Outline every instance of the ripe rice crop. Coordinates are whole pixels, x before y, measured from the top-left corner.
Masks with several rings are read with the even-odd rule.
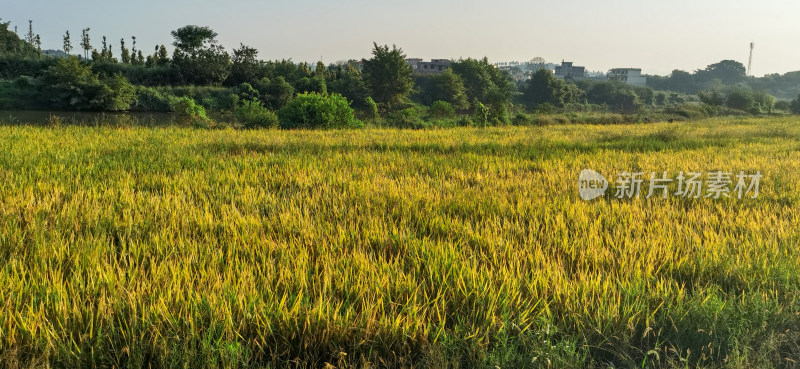
[[[642,125],[463,128],[418,131],[385,129],[335,131],[203,130],[182,128],[0,127],[0,367],[231,368],[282,367],[500,367],[504,368],[633,367],[794,367],[800,360],[800,191],[800,124],[795,117],[760,119],[723,119]],[[757,199],[601,199],[584,202],[577,195],[577,174],[586,167],[608,174],[623,170],[662,171],[760,171],[765,176]]]

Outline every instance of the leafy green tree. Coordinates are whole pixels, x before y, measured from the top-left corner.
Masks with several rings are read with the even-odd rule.
[[[674,70],[670,76],[669,86],[668,90],[681,92],[688,93],[693,93],[697,91],[697,85],[694,76],[690,73],[685,71],[679,70]]]
[[[480,60],[469,58],[465,60],[460,60],[451,64],[451,68],[453,72],[461,77],[466,90],[467,96],[470,100],[493,104],[502,103],[509,103],[516,91],[515,87],[508,74],[500,70],[493,65],[489,63],[487,57]]]
[[[19,37],[14,31],[9,30],[10,22],[0,22],[0,55],[12,55],[26,57],[34,56],[38,54],[34,44],[21,39]]]
[[[315,76],[310,78],[306,77],[301,78],[295,85],[295,90],[299,92],[315,92],[323,94],[327,93],[327,86],[324,78],[319,76]]]
[[[797,95],[799,96],[795,99],[791,101],[790,105],[790,109],[793,114],[800,114],[800,95]]]
[[[299,71],[298,65],[290,60],[281,60],[279,61],[272,61],[265,63],[264,67],[266,72],[265,75],[272,77],[275,76],[281,76],[289,83],[293,85],[298,80],[303,77],[308,77]]]
[[[96,61],[114,62],[116,61],[113,56],[112,46],[107,44],[107,40],[106,36],[102,36],[102,49],[99,55],[99,59],[94,59],[94,53],[93,56],[93,60]]]
[[[473,109],[475,109],[474,102],[484,103],[489,111],[489,118],[492,122],[505,124],[510,123],[508,108],[512,99],[517,93],[515,84],[507,73],[490,64],[487,58],[479,60],[469,58],[465,60],[460,60],[451,64],[451,69],[462,78],[468,98],[473,101]]]
[[[138,55],[136,47],[136,37],[132,35],[132,39],[131,58],[131,64],[138,65],[139,65],[139,61],[137,55]]]
[[[589,102],[595,104],[603,104],[614,110],[625,113],[633,113],[638,109],[641,104],[637,95],[631,86],[625,84],[617,81],[609,81],[607,82],[600,82],[591,84],[586,91],[586,97]]]
[[[728,85],[737,83],[746,79],[746,68],[742,63],[731,60],[723,60],[719,62],[708,66],[703,70],[697,71],[697,77],[702,81],[710,81],[714,79],[719,79],[723,84]]]
[[[462,78],[468,98],[472,101],[486,101],[486,94],[494,85],[490,71],[487,67],[489,61],[484,59],[485,63],[475,59],[469,58],[465,60],[460,60],[451,64],[451,69]]]
[[[726,95],[719,90],[715,89],[714,90],[700,91],[696,94],[702,103],[707,104],[713,106],[723,106],[726,101]]]
[[[454,109],[463,111],[469,109],[469,104],[465,86],[461,77],[448,68],[441,73],[430,75],[418,75],[415,82],[419,90],[417,93],[418,98],[424,105],[431,105],[436,101],[443,101],[449,103]]]
[[[216,44],[216,37],[219,35],[209,27],[192,25],[187,25],[171,32],[171,34],[175,40],[173,44],[178,50],[189,54],[193,54]]]
[[[310,77],[314,74],[307,62],[300,62],[297,67],[299,75],[299,78],[305,78]]]
[[[390,109],[400,104],[405,102],[413,87],[412,70],[410,66],[405,62],[406,57],[402,50],[393,45],[391,50],[388,45],[380,46],[374,43],[374,48],[372,52],[373,58],[362,60],[363,66],[363,78],[372,96],[377,103],[385,105]]]
[[[757,105],[760,112],[772,113],[774,107],[776,103],[776,98],[769,94],[764,91],[753,91],[752,95],[756,105]]]
[[[262,102],[271,109],[275,110],[279,109],[288,103],[293,97],[295,90],[282,76],[278,76],[271,79],[265,77],[258,81],[254,86],[260,93]]]
[[[165,45],[161,44],[158,50],[157,64],[160,65],[164,65],[168,63],[169,63],[169,55]]]
[[[447,102],[456,110],[465,110],[469,108],[469,104],[465,86],[461,77],[453,72],[452,69],[448,68],[443,72],[435,75],[433,83],[434,89],[434,96],[439,99]]]
[[[82,30],[81,42],[81,46],[84,51],[84,58],[87,59],[89,58],[89,54],[92,49],[90,40],[90,36],[89,34],[90,28],[86,28]]]
[[[572,102],[570,90],[566,82],[555,77],[549,70],[539,68],[525,84],[522,90],[522,97],[523,103],[532,109],[536,109],[539,105],[548,103],[556,107],[562,107],[567,103]]]
[[[26,36],[26,41],[29,43],[27,44],[33,45],[35,41],[35,38],[32,25],[32,20],[29,20],[29,30]]]
[[[254,48],[241,44],[240,45],[240,49],[233,49],[231,72],[227,82],[227,84],[238,85],[242,83],[253,83],[258,79],[260,72],[260,63],[257,57],[259,52]]]
[[[146,60],[145,64],[147,68],[151,68],[157,65],[158,55],[158,50],[159,48],[157,44],[154,48],[154,53],[151,55],[146,56]]]
[[[176,48],[174,53],[172,62],[177,68],[183,80],[191,84],[202,85],[217,85],[223,83],[230,73],[230,57],[221,45],[218,45],[216,39],[217,33],[207,27],[188,25],[171,32],[175,40],[173,44]]]
[[[121,62],[125,64],[129,64],[131,62],[131,58],[129,49],[126,48],[124,39],[120,39],[121,60]]]
[[[63,38],[63,50],[68,57],[73,48],[71,44],[70,35],[69,31],[66,31],[66,32]]]
[[[753,111],[756,107],[755,101],[751,92],[747,90],[743,89],[735,89],[727,94],[727,98],[725,102],[726,106],[735,109],[746,111]]]
[[[354,66],[347,64],[344,69],[336,73],[336,78],[331,80],[327,84],[328,90],[333,93],[337,93],[352,101],[354,106],[363,108],[370,107],[364,103],[369,96],[369,92],[359,70]]]
[[[315,67],[314,74],[314,76],[318,76],[324,79],[328,78],[327,68],[326,67],[322,61],[318,61]]]

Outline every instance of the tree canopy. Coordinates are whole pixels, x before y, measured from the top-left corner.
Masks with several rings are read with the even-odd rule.
[[[173,44],[176,48],[173,57],[173,63],[177,68],[183,80],[190,84],[205,85],[217,85],[225,81],[230,72],[230,57],[223,47],[217,44],[216,39],[217,33],[207,27],[200,27],[192,25],[188,25],[171,32],[175,40]]]
[[[374,42],[374,48],[372,52],[373,58],[362,60],[363,66],[363,78],[375,101],[380,104],[383,104],[390,108],[406,101],[407,97],[413,88],[412,69],[405,61],[406,57],[402,50],[393,45],[391,50],[388,45],[380,46]]]

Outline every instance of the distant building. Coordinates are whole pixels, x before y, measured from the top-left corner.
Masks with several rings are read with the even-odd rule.
[[[526,72],[518,67],[500,67],[499,70],[503,71],[509,75],[516,83],[520,83],[530,79],[530,72]]]
[[[418,64],[424,60],[420,58],[408,58],[407,60],[406,58],[406,63],[416,72]]]
[[[562,61],[561,66],[555,66],[555,77],[562,79],[573,79],[575,80],[584,78],[586,73],[585,67],[581,66],[574,66],[572,62],[568,62]]]
[[[447,59],[433,59],[429,62],[426,62],[421,59],[415,58],[407,59],[406,58],[406,62],[411,66],[415,73],[428,74],[432,74],[439,73],[443,72],[450,67],[451,60]]]
[[[608,73],[608,80],[614,80],[626,83],[630,85],[639,86],[646,86],[646,77],[641,75],[641,68],[613,68]]]

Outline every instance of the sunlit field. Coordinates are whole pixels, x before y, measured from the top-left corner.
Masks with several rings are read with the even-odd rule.
[[[228,368],[467,367],[493,368],[648,367],[795,367],[800,365],[800,126],[798,118],[752,118],[638,125],[465,128],[414,131],[371,129],[342,131],[204,130],[186,128],[0,127],[0,367]],[[578,193],[578,174],[589,167],[613,179],[622,171],[656,172],[713,171],[763,173],[759,197],[686,199],[679,196],[615,199],[613,191],[594,201],[582,201]]]

